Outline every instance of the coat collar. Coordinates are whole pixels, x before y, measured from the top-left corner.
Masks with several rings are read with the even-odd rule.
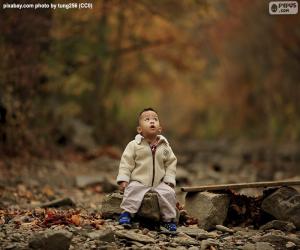
[[[135,136],[135,141],[137,144],[141,144],[141,143],[144,138],[142,135],[138,134]],[[162,135],[158,135],[159,141],[159,143],[163,142],[163,141],[167,143],[168,144],[169,144],[168,140],[163,136]]]

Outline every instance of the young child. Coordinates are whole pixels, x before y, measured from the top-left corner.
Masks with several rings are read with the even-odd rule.
[[[161,135],[162,128],[160,124],[157,112],[151,108],[146,108],[139,114],[138,121],[137,134],[134,140],[130,142],[126,147],[121,158],[117,180],[121,191],[124,191],[123,201],[120,206],[124,212],[120,215],[119,224],[124,225],[130,225],[132,217],[135,215],[140,207],[145,194],[150,190],[157,192],[162,222],[162,226],[171,231],[177,231],[175,220],[176,216],[176,200],[174,187],[177,181],[175,181],[177,160],[166,138]]]

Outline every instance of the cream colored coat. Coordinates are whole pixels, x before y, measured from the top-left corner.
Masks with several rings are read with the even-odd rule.
[[[138,181],[146,186],[156,186],[163,182],[172,183],[175,187],[176,183],[176,168],[177,160],[166,138],[159,134],[159,142],[155,153],[155,157],[153,158],[149,143],[144,139],[144,137],[138,134],[133,141],[129,142],[124,151],[121,158],[117,180],[118,183],[124,181],[128,182],[133,181]]]

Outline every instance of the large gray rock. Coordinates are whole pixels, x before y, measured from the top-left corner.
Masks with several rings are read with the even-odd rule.
[[[32,237],[29,241],[29,247],[33,249],[54,250],[67,250],[69,249],[72,237],[72,233],[69,232],[65,230],[52,230],[48,229],[43,232],[35,234]]]
[[[284,187],[280,188],[263,200],[262,205],[262,209],[266,212],[274,216],[277,220],[289,221],[293,223],[297,228],[300,228],[300,194],[294,188],[290,187]]]
[[[145,196],[141,205],[138,215],[139,216],[156,221],[159,221],[160,219],[160,211],[157,194],[156,193],[148,192]]]
[[[155,221],[159,221],[160,219],[160,212],[157,195],[156,193],[148,192],[145,196],[139,211],[138,211],[137,215],[141,217]],[[111,193],[113,194],[106,195],[102,203],[101,213],[104,219],[105,218],[114,218],[118,217],[122,210],[120,207],[120,205],[122,201],[123,195],[119,193]]]
[[[207,192],[196,192],[186,194],[185,207],[189,215],[198,219],[198,225],[202,228],[206,230],[212,229],[216,226],[214,225],[223,224],[227,216],[228,209],[229,203],[229,199],[228,195],[224,194],[218,194]]]
[[[123,195],[119,193],[113,193],[105,196],[102,202],[101,213],[103,218],[114,218],[118,217],[122,210],[120,207],[120,205],[122,201]]]

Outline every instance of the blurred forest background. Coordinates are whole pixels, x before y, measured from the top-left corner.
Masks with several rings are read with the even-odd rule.
[[[300,135],[300,86],[299,82],[300,62],[300,16],[271,16],[268,12],[268,0],[188,0],[182,1],[160,0],[94,0],[92,9],[21,10],[11,9],[1,10],[0,33],[0,131],[1,153],[14,156],[26,151],[30,154],[45,155],[58,149],[74,145],[85,150],[91,149],[98,145],[124,145],[134,136],[138,113],[145,107],[152,107],[158,110],[166,135],[178,142],[185,139],[210,140],[246,138],[250,140],[263,140],[283,142],[299,141]],[[38,1],[17,1],[21,3],[42,3]],[[46,1],[59,4],[69,1]]]

